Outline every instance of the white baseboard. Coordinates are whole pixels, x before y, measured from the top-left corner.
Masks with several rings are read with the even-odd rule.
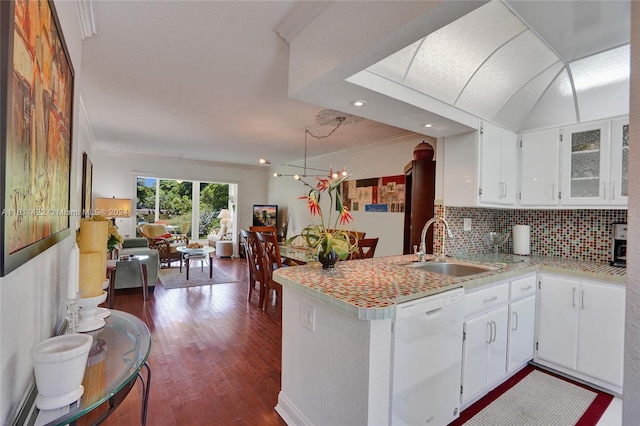
[[[292,426],[311,426],[312,422],[295,406],[291,400],[285,396],[281,390],[278,396],[278,403],[275,408],[276,412],[280,415],[287,425]]]

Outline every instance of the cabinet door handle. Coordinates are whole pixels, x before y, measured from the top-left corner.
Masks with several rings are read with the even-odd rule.
[[[521,287],[521,291],[527,291],[531,289],[532,287],[533,286],[529,285],[525,287]]]
[[[493,333],[492,331],[492,338],[491,342],[495,342],[497,333],[497,328],[496,323],[495,321],[491,321]]]
[[[585,309],[584,298],[585,294],[585,290],[582,290],[581,293],[581,309]]]
[[[487,328],[486,343],[489,344],[492,342],[492,327],[491,322],[486,322]]]
[[[506,182],[500,182],[500,198],[506,198],[507,192],[507,186]]]
[[[512,328],[513,331],[516,331],[518,327],[518,316],[517,312],[514,311],[512,314],[513,325]]]
[[[497,300],[499,298],[496,296],[492,296],[494,297],[488,298],[483,300],[483,303],[489,303]]]
[[[611,181],[611,199],[616,199],[615,182],[617,181],[613,180],[615,181]]]
[[[575,299],[577,288],[574,287],[572,291],[573,292],[572,297],[572,306],[575,307],[576,305]]]

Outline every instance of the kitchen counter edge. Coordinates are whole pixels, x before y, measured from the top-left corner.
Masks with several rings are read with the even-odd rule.
[[[457,261],[465,263],[499,266],[499,269],[476,275],[458,278],[447,277],[427,272],[420,272],[437,281],[444,281],[443,285],[396,297],[393,301],[386,300],[378,304],[374,300],[371,304],[376,306],[357,306],[334,296],[323,292],[321,288],[306,285],[282,275],[280,270],[274,271],[274,280],[284,286],[318,301],[322,302],[347,315],[363,320],[378,320],[391,319],[395,317],[395,309],[398,304],[461,287],[467,291],[474,290],[493,284],[531,273],[543,272],[557,274],[575,278],[601,281],[613,284],[624,285],[626,281],[626,272],[624,268],[613,267],[606,263],[602,263],[553,258],[542,256],[517,257],[522,262],[514,263],[492,263],[453,258],[448,258],[447,261]],[[401,255],[384,257],[359,261],[352,261],[348,262],[352,271],[356,265],[365,268],[370,268],[374,265],[380,265],[405,268],[406,263],[413,262],[415,255]],[[318,264],[313,266],[297,266],[292,268],[304,268],[307,274],[319,276],[328,272],[322,270]],[[355,293],[352,297],[358,297]]]

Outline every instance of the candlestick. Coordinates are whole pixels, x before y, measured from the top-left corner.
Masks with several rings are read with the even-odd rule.
[[[80,253],[77,245],[74,241],[73,243],[69,257],[68,272],[68,287],[67,300],[75,299],[78,297],[79,287],[79,255]]]
[[[80,240],[79,244],[80,252],[89,252],[104,251],[106,254],[108,235],[108,221],[98,221],[82,220],[80,226]]]
[[[105,280],[106,270],[106,251],[101,251],[97,252],[80,252],[80,265],[79,269],[80,275],[79,286],[81,298],[86,298],[98,296],[103,293],[102,284]]]

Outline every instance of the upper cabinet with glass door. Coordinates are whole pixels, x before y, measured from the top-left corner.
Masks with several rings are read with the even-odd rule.
[[[610,133],[610,121],[602,121],[573,126],[561,129],[561,204],[566,205],[578,205],[593,206],[610,204],[610,160],[611,156]]]
[[[615,205],[627,205],[628,201],[628,177],[629,121],[628,117],[611,120],[611,154],[610,187],[610,204]]]

